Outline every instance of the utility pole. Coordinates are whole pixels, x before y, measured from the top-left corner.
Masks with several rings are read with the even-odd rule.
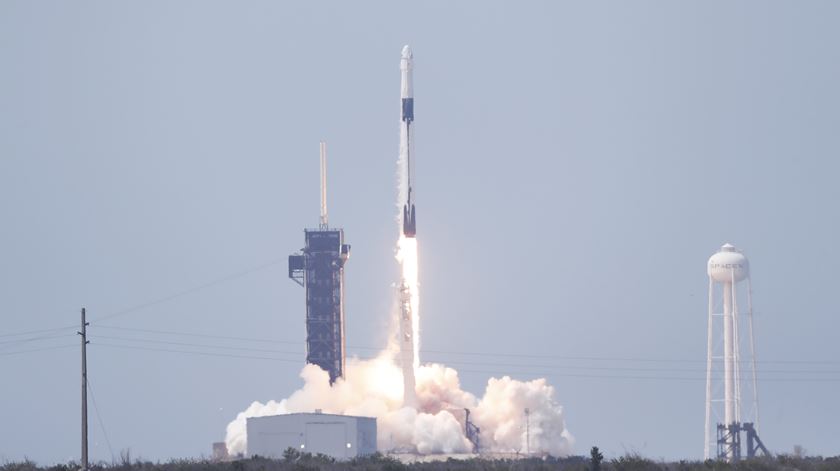
[[[526,455],[530,456],[530,421],[529,423],[530,416],[530,412],[529,408],[525,408],[524,413],[525,411],[526,425]]]
[[[87,375],[86,346],[88,343],[86,333],[86,327],[90,324],[86,322],[86,315],[85,308],[81,308],[81,331],[77,332],[81,337],[81,431],[81,471],[88,471],[88,442],[87,397]]]

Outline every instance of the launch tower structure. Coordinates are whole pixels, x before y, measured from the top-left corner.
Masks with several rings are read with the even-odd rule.
[[[288,277],[306,289],[306,362],[317,365],[328,373],[331,384],[345,375],[345,322],[344,299],[344,267],[350,255],[350,245],[345,244],[343,229],[329,227],[327,214],[326,183],[326,154],[325,143],[320,143],[321,166],[321,210],[319,227],[315,229],[305,229],[305,246],[300,252],[289,256],[288,265]]]
[[[746,458],[753,458],[757,451],[770,455],[758,436],[758,405],[755,350],[750,272],[747,258],[727,242],[709,260],[707,266],[709,281],[709,296],[708,313],[704,459],[710,459],[712,451],[713,415],[717,422],[716,429],[717,459],[733,462],[741,460],[741,435],[746,434]],[[743,325],[747,330],[749,354],[742,357],[739,330]],[[739,284],[746,284],[746,313],[739,312]],[[750,365],[746,372],[751,376],[745,381],[741,374],[743,365]],[[745,314],[746,320],[740,317]]]

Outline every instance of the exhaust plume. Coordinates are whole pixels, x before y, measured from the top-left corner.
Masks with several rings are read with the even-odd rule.
[[[330,386],[328,374],[315,365],[305,365],[300,374],[304,385],[282,401],[254,402],[227,426],[225,441],[231,456],[246,453],[246,418],[300,412],[311,412],[320,408],[325,413],[377,417],[378,450],[436,454],[469,453],[473,447],[464,434],[463,409],[468,407],[473,413],[473,422],[481,428],[482,451],[510,452],[524,452],[526,440],[524,409],[530,408],[530,449],[536,453],[548,453],[555,456],[566,456],[572,452],[573,439],[565,427],[562,407],[557,402],[554,389],[543,378],[524,382],[507,377],[489,379],[481,399],[463,390],[456,370],[437,363],[421,365],[417,370],[416,381],[417,407],[403,405],[403,373],[399,365],[397,348],[390,347],[372,359],[351,358],[347,362],[347,375]]]

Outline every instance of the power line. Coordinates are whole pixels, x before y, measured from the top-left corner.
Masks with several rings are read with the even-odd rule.
[[[282,257],[244,270],[238,271],[184,290],[108,314],[97,319],[94,325],[101,328],[170,335],[178,335],[228,340],[299,345],[303,342],[274,339],[240,337],[123,327],[102,325],[97,322],[128,314],[149,307],[167,302],[217,285],[243,277],[276,265],[286,260]],[[620,357],[612,357],[518,353],[504,352],[474,352],[423,349],[422,353],[464,356],[526,358],[540,358],[564,361],[632,362],[663,363],[705,363],[705,360],[691,359]],[[784,364],[822,364],[831,365],[840,364],[839,360],[762,360],[757,363],[769,364],[773,363]],[[77,327],[72,325],[49,329],[41,329],[12,333],[0,334],[0,338],[12,337],[40,333],[54,332]],[[0,344],[23,343],[51,338],[46,336],[37,338],[5,341]],[[347,347],[358,350],[381,351],[382,347],[356,346]],[[39,351],[45,349],[34,349],[25,351],[2,353],[9,354],[27,353],[31,351]],[[270,353],[292,353],[288,352],[274,351]],[[201,346],[211,348],[221,348],[213,346]],[[253,351],[261,351],[258,349],[249,349]]]
[[[537,354],[486,352],[474,352],[421,349],[421,353],[489,357],[502,357],[535,358],[576,361],[607,361],[663,363],[705,363],[705,360],[683,359],[664,359],[629,357],[603,357]],[[134,328],[97,324],[93,327],[126,331],[205,338],[227,340],[267,343],[275,343],[299,345],[303,342],[278,339],[231,336],[175,331]],[[803,364],[840,364],[840,361],[826,360],[765,360],[757,362],[768,364],[776,363]],[[375,351],[382,351],[384,347],[360,346],[347,345],[348,349]]]
[[[33,349],[0,353],[0,356],[7,356],[21,354],[36,352],[61,349],[73,347],[77,347],[79,345],[65,345],[48,347]]]
[[[99,322],[105,320],[121,316],[182,297],[226,282],[241,278],[255,272],[260,271],[286,261],[286,259],[282,258],[269,261],[260,265],[236,272],[230,274],[190,288],[185,289],[163,297],[152,300],[108,314],[98,318],[94,322]]]
[[[705,363],[706,360],[639,357],[615,357],[572,355],[537,354],[508,352],[462,351],[423,349],[421,353],[464,356],[525,358],[539,358],[563,361],[631,362],[650,363]],[[96,323],[92,327],[125,331],[225,340],[295,345],[299,345],[303,342],[278,339],[205,334],[189,332],[148,329],[104,325]],[[840,364],[838,360],[798,359],[791,360],[761,360],[756,362],[763,364],[813,364],[836,365]],[[76,326],[66,326],[57,328],[33,330],[13,333],[1,334],[0,338],[10,337],[40,333],[51,333],[78,327]],[[57,335],[0,341],[0,345],[31,342],[48,339],[64,337],[66,335]],[[358,350],[381,351],[383,347],[359,346],[350,345],[346,348]],[[191,290],[186,290],[181,293],[190,292],[202,288],[198,287]],[[163,301],[159,300],[142,306],[146,306]],[[265,268],[271,264],[266,264],[257,268]],[[164,299],[171,299],[179,295],[174,295]],[[293,353],[276,351],[274,353]],[[212,285],[208,282],[204,287]],[[124,310],[116,314],[130,311]],[[35,349],[31,351],[40,351]],[[466,364],[469,362],[460,362]]]
[[[596,366],[501,363],[488,360],[492,358],[538,358],[565,361],[595,361],[665,363],[695,363],[695,360],[655,359],[651,358],[619,357],[565,356],[560,355],[453,351],[445,350],[420,350],[424,353],[479,357],[485,358],[489,361],[471,361],[456,359],[432,359],[428,361],[460,365],[483,365],[511,367],[534,367],[556,369],[619,371],[665,371],[682,372],[691,370],[684,368],[643,368]],[[300,342],[276,339],[206,334],[189,332],[134,328],[104,325],[98,325],[94,327],[124,331],[245,342],[300,345]],[[302,352],[223,345],[217,345],[169,341],[153,339],[99,336],[101,338],[133,342],[143,342],[191,347],[297,355]],[[758,363],[766,364],[813,364],[836,365],[840,362],[827,360],[766,360]],[[762,370],[761,373],[791,373],[800,374],[807,373],[828,374],[840,372],[820,370]],[[21,343],[70,336],[64,335],[46,336],[24,339],[8,340],[0,343],[1,344]],[[381,352],[383,347],[357,346],[349,346],[353,349]],[[16,352],[4,352],[8,354],[26,353],[45,349],[33,349]],[[46,329],[42,331],[52,332],[60,329]],[[359,355],[363,359],[372,358]]]
[[[159,348],[144,347],[140,346],[122,345],[106,343],[100,343],[98,342],[94,345],[116,348],[139,350],[163,352],[188,354],[206,356],[222,357],[248,359],[267,360],[296,363],[300,363],[300,359],[296,360],[272,357],[264,357],[248,355],[227,354],[223,353],[182,350]]]
[[[597,375],[566,373],[519,371],[518,374],[525,374],[543,377],[560,377],[612,379],[651,380],[678,381],[705,381],[705,378],[697,377],[654,376],[609,375]],[[840,382],[840,378],[759,378],[758,382]],[[500,371],[459,369],[457,373],[469,373],[511,376],[511,372],[504,372]]]
[[[653,368],[647,367],[605,366],[557,365],[542,364],[502,363],[491,361],[467,361],[455,359],[442,359],[434,358],[426,361],[430,363],[439,363],[451,365],[466,365],[491,366],[511,368],[532,367],[556,370],[613,371],[656,372],[704,372],[704,369],[686,368]],[[109,336],[97,336],[103,339],[141,343],[145,343],[225,350],[250,351],[264,353],[272,353],[294,355],[302,355],[301,351],[292,351],[268,349],[201,343],[180,342],[152,339]],[[764,374],[786,373],[803,374],[840,374],[840,371],[828,370],[788,370],[759,370]],[[357,355],[361,359],[370,359],[376,357]]]
[[[674,363],[700,363],[705,364],[705,360],[687,359],[630,357],[610,357],[588,356],[575,356],[543,354],[504,353],[484,352],[463,352],[440,350],[432,350],[424,349],[420,352],[427,353],[450,354],[457,355],[495,357],[511,357],[534,358],[548,358],[560,360],[603,361],[649,362]],[[789,363],[793,364],[800,363],[840,364],[840,361],[832,360],[763,360],[756,363]],[[347,347],[350,348],[360,348],[358,347]],[[743,361],[744,364],[750,361]]]
[[[0,334],[0,338],[13,337],[17,336],[33,334],[42,333],[53,332],[70,329],[74,329],[79,326],[74,325],[66,326],[48,329],[44,329],[24,331],[11,333]]]
[[[220,345],[200,344],[168,341],[149,339],[143,339],[108,336],[101,336],[102,335],[96,337],[98,338],[110,340],[118,340],[134,342],[172,345],[205,348],[222,349],[271,353],[301,355],[304,353],[300,351],[287,351],[267,349],[258,349],[252,348]]]
[[[622,367],[565,365],[530,364],[514,363],[480,362],[465,361],[448,359],[440,360],[424,360],[428,363],[441,363],[461,365],[497,366],[500,367],[530,367],[554,369],[590,370],[611,371],[666,372],[701,372],[705,373],[706,369],[692,368],[656,368]],[[756,370],[762,374],[773,373],[806,373],[829,374],[840,374],[840,371],[834,370]]]
[[[72,336],[75,337],[75,334],[71,333],[64,334],[49,336],[42,336],[23,339],[10,340],[0,341],[0,345],[6,344],[5,345],[21,343],[26,343],[40,340],[60,338],[64,338]]]
[[[97,319],[95,326],[107,329],[112,329],[170,335],[178,335],[226,340],[300,345],[301,341],[292,341],[275,339],[239,337],[123,327],[102,325],[97,322],[117,317],[160,304],[257,272],[284,262],[285,258],[277,259],[243,270],[238,271],[204,283],[149,301],[105,315]],[[478,356],[484,358],[506,357],[513,358],[540,358],[564,361],[632,362],[661,363],[705,363],[705,360],[691,359],[620,357],[612,357],[518,353],[504,352],[474,352],[423,349],[421,353],[466,356]],[[818,364],[833,365],[840,364],[838,360],[761,360],[756,363],[769,364]],[[73,325],[61,327],[0,334],[0,338],[13,337],[32,334],[56,332],[77,327]],[[44,336],[29,339],[11,340],[0,342],[2,344],[24,343],[62,337],[60,336]],[[60,346],[37,349],[0,353],[0,355],[12,355],[66,347]],[[233,350],[245,350],[277,353],[300,354],[297,352],[289,352],[228,347]],[[207,348],[223,348],[215,346],[170,342],[169,344]],[[356,346],[347,347],[358,350],[381,351],[382,347]],[[570,369],[598,369],[609,370],[618,368],[600,367],[581,367],[565,366]],[[462,361],[457,362],[450,359],[449,363],[470,364],[486,364],[481,363]],[[646,369],[638,368],[637,371],[666,371],[666,369]],[[558,366],[538,365],[542,367],[555,368]],[[523,366],[514,364],[504,364],[503,366]],[[153,343],[167,343],[162,341],[153,341]]]
[[[198,285],[155,299],[108,314],[96,319],[96,322],[120,316],[173,300],[186,295],[230,281],[243,277],[255,272],[260,271],[278,264],[284,262],[285,258],[271,260],[267,262],[244,270],[238,271]],[[48,329],[42,329],[0,334],[0,338],[56,331],[68,329],[74,329],[79,326],[74,325],[66,326]]]
[[[538,371],[517,369],[509,370],[491,370],[457,369],[458,373],[470,373],[508,376],[512,374],[533,375],[544,377],[560,377],[583,378],[645,380],[684,381],[705,381],[704,377],[684,376],[666,376],[606,374],[594,374]],[[209,352],[160,348],[102,343],[97,343],[96,345],[109,347],[147,351],[231,358],[264,360],[296,363],[300,363],[300,360],[263,356],[229,354],[217,352]],[[840,378],[786,378],[760,378],[760,382],[840,382]]]
[[[274,343],[293,344],[300,345],[304,343],[300,341],[291,341],[275,339],[259,338],[245,337],[227,336],[207,334],[173,331],[134,328],[113,326],[109,325],[94,324],[94,327],[99,328],[138,332],[151,333],[170,335],[179,335],[191,337],[211,338],[215,339],[230,340],[247,341],[269,343]]]
[[[586,378],[646,379],[699,381],[705,379],[700,377],[670,376],[648,376],[609,374],[593,374],[558,372],[557,370],[571,369],[582,370],[595,370],[621,372],[691,372],[692,370],[618,367],[614,368],[599,368],[541,365],[501,364],[489,362],[472,362],[446,361],[448,365],[468,364],[500,368],[493,370],[458,369],[459,372],[465,372],[489,374],[509,374],[513,373],[538,375],[543,376],[556,376]],[[233,358],[238,358],[277,361],[299,363],[301,360],[267,356],[245,355],[190,350],[186,350],[106,343],[97,343],[97,345],[138,350]],[[840,381],[840,378],[828,378],[824,377],[816,378],[782,378],[764,377],[761,381]],[[840,374],[840,371],[807,371],[785,370],[769,370],[762,373],[827,374]],[[553,370],[549,372],[520,369],[529,366]],[[207,347],[207,345],[191,344],[182,344],[186,346]],[[360,360],[369,360],[377,357],[361,357]],[[143,340],[130,339],[133,341],[143,342]]]
[[[110,453],[111,454],[112,462],[115,462],[115,456],[107,433],[103,422],[102,417],[98,408],[97,402],[89,380],[87,382],[87,386],[91,396],[97,418],[104,437]]]

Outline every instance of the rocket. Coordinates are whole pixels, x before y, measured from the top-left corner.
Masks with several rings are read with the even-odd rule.
[[[406,178],[408,188],[407,195],[407,200],[404,205],[402,219],[404,237],[414,238],[416,234],[416,214],[412,196],[413,189],[412,185],[411,174],[413,142],[412,143],[413,131],[412,126],[414,119],[413,74],[413,55],[410,47],[407,45],[402,48],[400,67],[401,73],[401,109],[400,132],[400,159],[405,162]]]

